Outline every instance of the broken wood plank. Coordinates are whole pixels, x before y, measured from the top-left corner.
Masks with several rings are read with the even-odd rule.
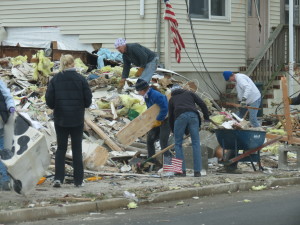
[[[119,145],[127,151],[131,151],[138,152],[144,154],[148,154],[147,148],[146,150],[145,148],[143,149],[137,147],[131,146],[126,146],[121,144]]]
[[[89,126],[103,139],[105,144],[106,144],[113,150],[118,151],[122,151],[122,149],[113,141],[110,138],[99,126],[92,122],[92,120],[86,116],[85,119],[85,121],[87,124]]]
[[[287,136],[283,136],[279,141],[283,141],[285,142],[289,141],[294,144],[300,144],[300,138],[293,137],[289,140]],[[279,135],[267,133],[266,136],[267,139],[273,139],[281,136],[283,135]]]
[[[113,102],[110,102],[110,105],[113,116],[114,121],[118,116]]]
[[[133,120],[123,128],[116,134],[116,136],[119,142],[124,145],[127,146],[131,144],[138,138],[144,135],[150,130],[152,129],[154,121],[155,121],[160,110],[159,105],[155,104],[148,109]]]
[[[102,146],[97,145],[99,144],[88,142],[90,141],[85,140],[84,139],[82,143],[83,147],[83,161],[85,168],[90,169],[88,170],[100,171],[103,165],[105,165],[108,159],[109,155],[107,149]]]
[[[85,173],[94,174],[98,176],[130,176],[145,177],[149,177],[154,176],[150,174],[148,175],[144,174],[128,173],[113,173],[97,172],[88,170],[84,170]]]

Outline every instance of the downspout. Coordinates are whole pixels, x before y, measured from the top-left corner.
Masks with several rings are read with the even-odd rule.
[[[267,5],[268,3],[267,9],[268,7],[267,11],[268,9],[268,17],[267,21],[268,19],[267,26],[267,41],[270,36],[271,31],[271,27],[270,23],[271,25],[270,20],[271,20],[270,16],[271,18],[270,12],[271,14],[270,5],[270,0],[268,0]]]
[[[140,18],[144,18],[145,14],[145,0],[140,0]]]
[[[294,2],[293,0],[289,0],[289,95],[292,95],[294,91],[293,88],[294,82],[293,77],[294,79],[294,32],[293,19],[294,13],[293,15],[294,6]]]
[[[157,30],[156,28],[157,38],[156,42],[157,50],[158,60],[158,64],[159,66],[161,62],[160,60],[161,52],[160,48],[161,50],[161,0],[157,0]]]

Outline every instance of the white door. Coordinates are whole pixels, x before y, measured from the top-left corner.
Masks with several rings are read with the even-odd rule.
[[[248,59],[252,59],[256,57],[266,42],[268,37],[268,1],[266,0],[248,0],[248,14],[247,45]]]

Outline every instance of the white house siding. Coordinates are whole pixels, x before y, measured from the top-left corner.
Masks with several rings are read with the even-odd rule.
[[[103,47],[113,49],[113,44],[116,38],[123,37],[126,35],[127,42],[138,42],[153,50],[156,48],[156,32],[157,4],[151,0],[145,0],[145,18],[140,18],[140,0],[121,0],[117,1],[105,0],[89,0],[85,1],[79,0],[55,0],[49,1],[27,0],[18,0],[0,1],[0,20],[3,27],[29,27],[56,26],[60,28],[62,34],[69,35],[79,35],[79,39],[81,43],[103,43]],[[125,11],[126,13],[126,24],[125,21]],[[165,48],[162,45],[162,50]],[[125,8],[125,2],[127,3]],[[162,39],[164,38],[162,33]]]
[[[246,2],[248,1],[231,0],[231,18],[230,22],[222,22],[199,20],[193,20],[193,25],[200,52],[206,67],[209,72],[220,72],[226,70],[238,71],[240,66],[244,66],[246,61]],[[199,71],[205,71],[198,54],[196,48],[189,22],[187,16],[185,1],[179,0],[173,0],[172,4],[179,23],[179,28],[186,46],[186,50],[192,61]],[[174,54],[174,49],[171,43],[171,69],[180,72],[190,72],[195,71],[190,60],[184,50],[182,52],[182,59],[180,65],[175,61]]]
[[[270,25],[271,29],[273,27],[277,27],[280,22],[280,0],[270,0]]]

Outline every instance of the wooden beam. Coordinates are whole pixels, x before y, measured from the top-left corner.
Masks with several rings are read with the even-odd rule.
[[[91,119],[87,117],[85,117],[85,121],[89,127],[90,127],[104,140],[105,144],[106,144],[113,150],[118,151],[122,151],[122,149],[113,141],[112,141],[108,135],[106,135],[104,131],[94,123],[93,123]]]
[[[127,146],[131,144],[138,138],[144,135],[150,130],[152,129],[154,121],[155,121],[160,109],[158,105],[154,104],[148,109],[133,120],[123,128],[116,134],[116,136],[119,142],[124,145]]]
[[[279,135],[267,133],[266,136],[267,139],[273,139],[281,136],[283,135]],[[300,138],[292,137],[290,141],[293,143],[291,144],[300,144]],[[287,136],[283,136],[279,141],[281,141],[288,142],[288,138]]]
[[[290,113],[290,106],[288,98],[288,91],[286,77],[281,77],[282,88],[283,98],[284,109],[285,125],[284,125],[287,132],[288,143],[291,144],[292,136],[293,132],[292,129],[292,123]]]

